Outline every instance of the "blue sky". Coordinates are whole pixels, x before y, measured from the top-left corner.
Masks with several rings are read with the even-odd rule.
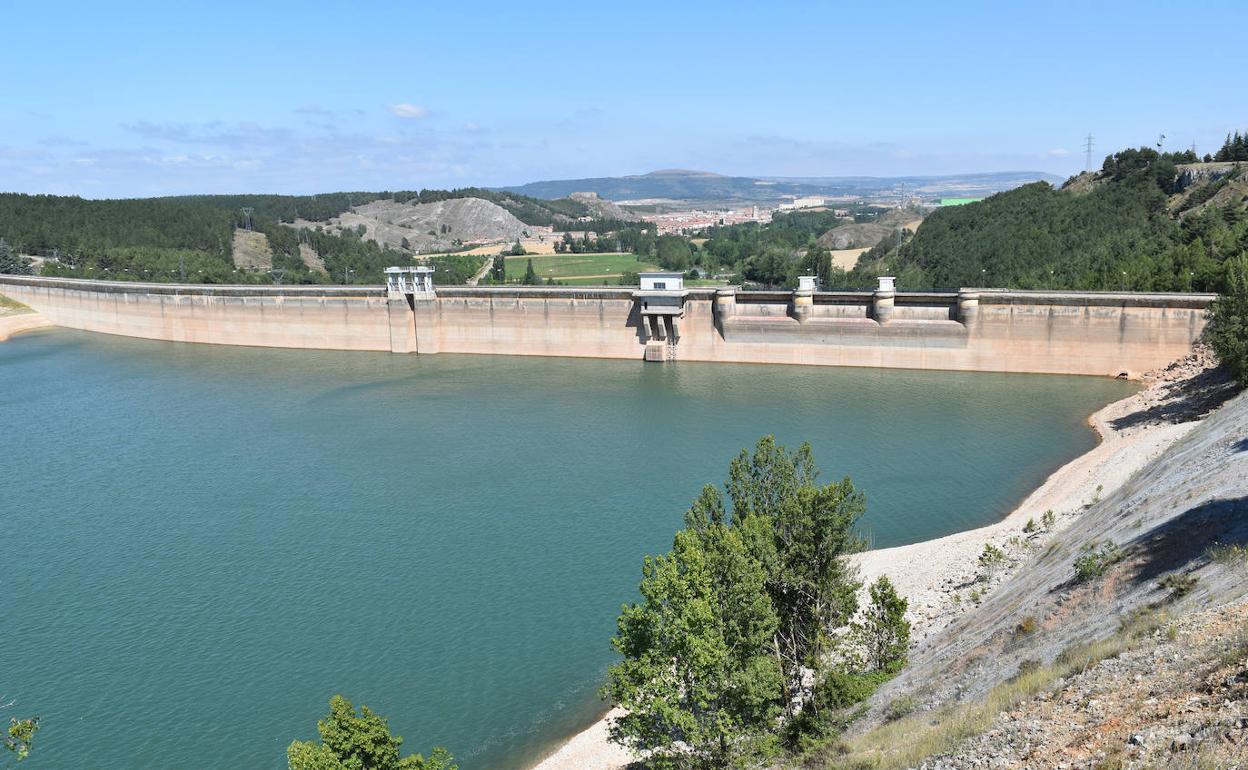
[[[676,167],[755,176],[901,175],[1037,169],[1067,175],[1083,167],[1082,136],[1095,134],[1095,155],[1167,136],[1166,146],[1212,151],[1229,130],[1248,128],[1248,103],[1242,90],[1248,55],[1238,36],[1248,25],[1248,2],[1065,2],[649,3],[437,2],[15,2],[0,3],[0,70],[8,74],[0,103],[0,189],[104,197],[217,192],[308,192],[513,184],[542,179],[629,174]]]

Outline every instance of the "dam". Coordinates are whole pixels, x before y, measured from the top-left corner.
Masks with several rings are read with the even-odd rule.
[[[747,291],[731,287],[469,287],[437,287],[422,268],[390,268],[386,286],[238,286],[166,284],[0,275],[0,292],[37,310],[52,324],[66,328],[159,340],[249,346],[426,354],[459,353],[809,365],[1118,376],[1134,377],[1186,354],[1202,332],[1213,294],[1038,291],[968,288],[951,291],[899,291],[887,277],[873,291],[819,291],[806,281],[794,291]]]

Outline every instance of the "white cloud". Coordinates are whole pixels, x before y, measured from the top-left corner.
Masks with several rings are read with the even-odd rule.
[[[429,116],[429,110],[424,106],[407,103],[398,103],[389,105],[389,111],[395,116],[406,119],[422,119]]]
[[[1069,155],[1070,151],[1064,148],[1055,148],[1048,151],[1048,155],[1051,157],[1063,157]]]

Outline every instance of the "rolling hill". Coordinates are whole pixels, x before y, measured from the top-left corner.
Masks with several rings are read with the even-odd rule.
[[[1002,172],[939,176],[889,177],[804,177],[800,178],[727,176],[701,171],[670,169],[632,176],[540,181],[497,189],[540,199],[566,198],[575,192],[593,192],[602,198],[615,201],[657,198],[696,201],[749,202],[778,201],[790,196],[810,195],[880,197],[904,193],[932,197],[981,197],[1036,181],[1061,182],[1060,177],[1036,171]]]

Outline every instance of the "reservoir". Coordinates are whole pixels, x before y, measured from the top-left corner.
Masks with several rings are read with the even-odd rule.
[[[643,555],[667,551],[685,509],[705,483],[721,484],[733,455],[769,432],[791,447],[810,440],[825,481],[849,475],[868,497],[862,532],[878,547],[927,539],[997,521],[1056,468],[1095,445],[1085,417],[1136,388],[1126,382],[1084,377],[696,363],[645,365],[639,361],[306,351],[177,344],[52,329],[0,343],[0,411],[8,457],[0,488],[4,535],[0,543],[0,693],[18,704],[1,716],[42,716],[36,747],[22,768],[284,768],[289,741],[312,738],[334,692],[385,715],[409,753],[445,744],[464,770],[518,770],[599,714],[596,689],[612,656],[609,642],[620,603],[634,599]]]

